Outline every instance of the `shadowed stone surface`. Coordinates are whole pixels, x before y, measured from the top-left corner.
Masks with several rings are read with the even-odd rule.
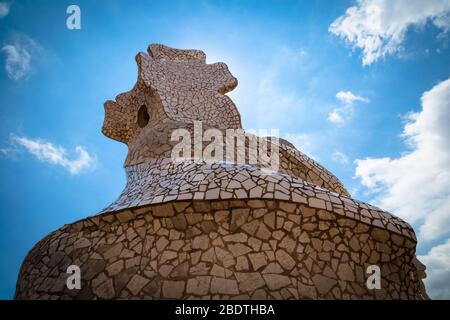
[[[200,161],[173,162],[170,157],[174,142],[170,140],[173,129],[184,128],[193,133],[194,121],[202,121],[203,129],[242,129],[240,116],[234,103],[225,94],[236,87],[237,82],[224,63],[206,64],[206,56],[202,51],[173,49],[162,45],[150,45],[148,54],[140,53],[136,58],[139,70],[137,83],[133,89],[105,103],[105,120],[102,131],[109,137],[127,144],[129,151],[125,164],[128,182],[118,199],[98,214],[62,227],[50,234],[34,246],[22,264],[16,289],[15,299],[297,299],[428,299],[422,282],[425,268],[415,257],[416,241],[414,231],[406,222],[373,206],[354,200],[335,176],[286,141],[270,142],[272,147],[279,147],[280,167],[279,172],[268,174],[257,165],[223,162],[208,163]],[[70,290],[65,286],[68,265],[79,265],[81,270],[81,290]],[[381,272],[381,290],[368,290],[366,268],[371,265],[379,265]]]

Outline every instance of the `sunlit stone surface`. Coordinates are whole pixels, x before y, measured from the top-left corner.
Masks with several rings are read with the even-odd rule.
[[[129,151],[125,164],[128,182],[119,198],[98,214],[62,227],[41,240],[29,253],[21,267],[15,299],[300,299],[428,299],[422,282],[425,267],[415,258],[416,240],[414,232],[406,222],[373,206],[354,200],[336,177],[285,140],[270,143],[279,147],[280,165],[278,172],[268,175],[260,166],[243,163],[191,161],[178,163],[171,160],[171,151],[176,142],[171,142],[171,133],[176,129],[184,128],[193,133],[194,121],[202,121],[203,129],[216,128],[224,133],[228,129],[242,129],[241,120],[236,107],[226,94],[238,85],[224,63],[206,64],[206,54],[197,50],[179,50],[160,45],[151,45],[147,54],[139,53],[136,58],[139,70],[137,83],[133,89],[105,103],[105,120],[102,130],[105,135],[128,145]],[[69,290],[66,286],[68,265],[78,265],[81,269],[81,289]],[[381,289],[371,290],[365,285],[369,275],[365,272],[370,265],[378,265],[381,272]]]

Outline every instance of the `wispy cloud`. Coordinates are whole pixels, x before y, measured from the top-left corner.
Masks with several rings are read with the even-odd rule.
[[[304,58],[308,55],[304,49],[294,50],[288,47],[283,47],[275,53],[274,61],[267,67],[259,80],[256,91],[251,94],[259,110],[258,117],[262,117],[264,119],[270,119],[279,118],[285,113],[294,111],[302,106],[302,99],[294,92],[292,92],[283,88],[281,79],[283,72],[286,68],[294,68],[299,65],[303,58]]]
[[[342,152],[338,151],[335,151],[332,156],[332,160],[341,164],[344,165],[348,164],[349,162],[348,156]]]
[[[5,69],[9,78],[15,80],[26,79],[29,77],[31,70],[31,63],[33,54],[38,53],[41,49],[40,45],[34,40],[27,36],[21,35],[16,35],[12,42],[8,43],[1,48],[1,50],[6,56],[5,65]]]
[[[1,148],[0,149],[0,155],[5,157],[12,158],[17,151],[18,151],[17,148],[9,147],[3,147]]]
[[[349,91],[341,91],[336,94],[336,98],[342,103],[342,106],[334,109],[329,113],[328,117],[328,121],[338,126],[342,126],[349,120],[350,120],[353,115],[354,109],[354,103],[357,102],[370,103],[369,99],[361,96],[356,95]]]
[[[352,105],[354,102],[358,101],[366,103],[370,102],[369,101],[368,99],[357,95],[349,91],[341,91],[336,94],[336,98],[343,103],[346,104]]]
[[[9,10],[11,5],[11,3],[5,1],[1,1],[3,2],[0,2],[0,19],[5,17],[9,14]]]
[[[429,22],[446,33],[450,28],[450,0],[362,0],[358,0],[356,5],[348,8],[345,14],[334,21],[329,28],[330,32],[342,38],[355,49],[361,49],[363,53],[362,61],[365,66],[373,63],[379,59],[387,55],[396,53],[400,51],[408,29],[413,26],[422,26]]]
[[[283,135],[282,135],[281,139],[282,138],[293,144],[298,150],[312,158],[316,160],[318,160],[318,159],[314,154],[313,156],[314,146],[313,139],[310,135],[303,133],[287,133]]]
[[[290,122],[300,111],[304,105],[303,98],[298,92],[291,87],[284,85],[286,77],[292,76],[292,74],[306,63],[308,55],[305,49],[282,46],[276,48],[270,47],[271,55],[264,63],[242,65],[229,63],[233,71],[240,81],[240,85],[238,89],[228,94],[239,107],[241,114],[243,118],[248,117],[249,121],[244,122],[254,128],[272,128],[275,126],[280,126],[287,118]],[[258,108],[258,112],[254,112],[256,107]]]
[[[77,158],[69,159],[66,151],[63,147],[57,146],[51,143],[41,139],[29,139],[25,137],[19,137],[13,136],[12,140],[22,146],[39,160],[50,164],[60,166],[68,170],[70,174],[75,175],[86,171],[95,167],[96,163],[96,155],[90,155],[86,149],[82,146],[78,146],[74,149],[77,154]]]

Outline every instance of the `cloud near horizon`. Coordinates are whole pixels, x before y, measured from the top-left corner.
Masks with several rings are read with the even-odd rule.
[[[76,175],[94,168],[96,164],[96,155],[90,155],[84,147],[80,146],[76,146],[75,150],[78,156],[74,159],[68,159],[66,150],[63,147],[57,146],[41,139],[29,139],[25,137],[19,137],[13,136],[12,140],[25,148],[29,152],[42,162],[60,166],[66,169],[72,175]]]
[[[422,96],[422,111],[408,114],[402,137],[410,150],[394,160],[388,157],[380,158],[367,158],[363,160],[356,160],[356,177],[360,178],[363,185],[376,194],[374,201],[379,206],[390,211],[411,223],[419,225],[419,238],[423,240],[435,240],[450,233],[450,92],[450,78],[436,85]]]
[[[434,299],[450,299],[450,288],[448,284],[450,283],[450,238],[445,243],[434,247],[425,255],[417,257],[419,260],[426,265],[426,272],[427,276],[424,280],[427,292]]]
[[[388,157],[380,158],[369,158],[355,161],[356,167],[355,175],[367,189],[375,194],[375,205],[388,210],[416,226],[419,241],[438,241],[438,245],[434,246],[427,254],[418,258],[427,266],[427,277],[425,281],[427,291],[433,299],[450,299],[450,238],[450,180],[450,78],[438,84],[422,95],[422,111],[408,114],[402,137],[410,150],[394,160]]]
[[[379,59],[388,55],[392,55],[397,53],[401,50],[407,31],[413,27],[422,27],[429,22],[444,33],[450,31],[450,0],[358,0],[355,6],[348,8],[345,14],[336,19],[329,27],[329,32],[341,38],[354,49],[358,49],[362,50],[362,64],[366,66],[370,65]]]

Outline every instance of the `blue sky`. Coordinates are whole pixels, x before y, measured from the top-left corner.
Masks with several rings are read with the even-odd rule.
[[[239,86],[229,94],[239,108],[245,129],[277,129],[300,149],[313,157],[339,177],[357,199],[377,204],[412,223],[419,237],[418,253],[429,268],[427,284],[434,298],[450,298],[450,157],[450,134],[446,125],[450,119],[450,51],[449,47],[450,0],[385,1],[381,0],[236,1],[0,1],[0,203],[0,298],[8,299],[12,297],[20,264],[33,245],[47,234],[63,225],[96,213],[119,195],[125,184],[125,175],[122,167],[127,151],[125,146],[103,136],[100,131],[103,119],[103,102],[133,87],[137,77],[134,56],[152,43],[161,43],[178,48],[196,48],[206,52],[208,62],[224,61],[239,81]],[[66,9],[72,3],[81,8],[81,30],[68,30]]]

